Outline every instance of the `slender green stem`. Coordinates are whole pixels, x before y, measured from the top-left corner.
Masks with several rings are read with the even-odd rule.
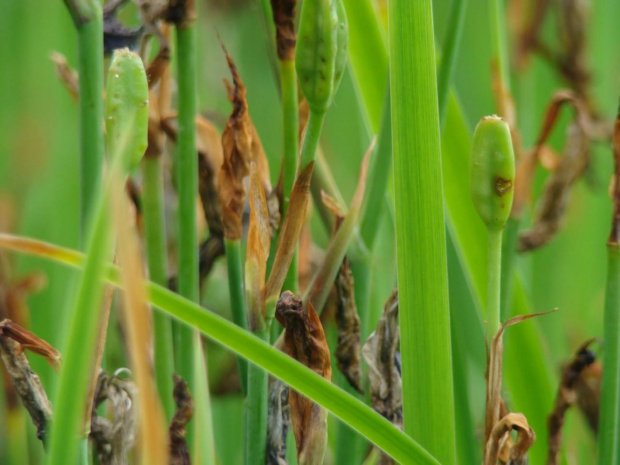
[[[620,459],[620,244],[611,242],[608,246],[608,264],[605,307],[604,332],[603,378],[602,383],[599,426],[598,431],[598,453],[597,464],[604,465],[619,463]]]
[[[438,103],[440,122],[440,127],[442,131],[445,123],[446,109],[450,91],[450,85],[455,67],[464,23],[467,0],[453,0],[445,40],[442,49],[442,54],[438,74]]]
[[[441,171],[441,153],[437,101],[436,68],[431,0],[391,0],[389,4],[390,56],[390,74],[391,78],[394,172],[396,196],[396,220],[403,387],[403,412],[405,432],[418,441],[445,465],[455,464],[454,398],[453,390],[443,194]]]
[[[198,178],[196,158],[195,127],[196,101],[196,65],[195,61],[196,47],[196,38],[194,26],[177,27],[178,73],[179,124],[177,150],[177,169],[179,236],[179,257],[178,288],[181,295],[195,302],[198,302],[198,242],[196,226],[196,200],[198,193]],[[193,339],[191,329],[184,326],[178,326],[176,338],[176,369],[193,389],[192,373],[193,369]]]
[[[104,146],[103,113],[103,27],[101,7],[93,9],[94,14],[89,21],[81,24],[77,27],[78,37],[78,70],[80,78],[79,95],[80,129],[80,205],[81,243],[85,245],[86,235],[86,226],[94,205],[94,199],[98,196],[97,188],[101,186],[100,182],[103,168]]]
[[[502,230],[488,229],[488,247],[487,251],[488,255],[487,302],[487,342],[489,348],[491,344],[492,339],[499,329],[500,323],[500,303],[501,281],[501,263],[502,241]]]
[[[300,160],[300,169],[303,170],[311,162],[315,160],[316,154],[320,139],[323,124],[325,116],[325,113],[321,113],[313,111],[310,111],[308,120],[304,135],[301,151]]]
[[[514,279],[513,272],[516,259],[516,254],[520,219],[512,216],[508,220],[503,233],[502,254],[502,262],[501,266],[502,270],[501,278],[500,317],[501,321],[505,321],[509,319],[511,315],[511,306],[514,284]]]
[[[163,286],[167,285],[167,252],[164,211],[163,188],[163,173],[160,157],[146,157],[143,162],[143,202],[145,243],[149,274],[151,281]],[[174,355],[172,341],[172,328],[170,318],[160,312],[154,312],[153,316],[155,373],[159,395],[163,405],[168,421],[172,418],[174,411],[172,374],[174,370]]]
[[[298,112],[298,103],[297,80],[294,60],[280,60],[281,91],[282,95],[284,139],[283,189],[283,196],[282,215],[286,214],[297,170],[297,163],[299,147],[298,140],[299,123]],[[298,270],[297,263],[297,251],[293,257],[284,285],[284,289],[289,290],[297,295]]]
[[[252,363],[248,367],[247,407],[245,429],[245,465],[264,465],[266,458],[267,430],[268,386],[268,373],[262,368]],[[269,332],[266,328],[253,333],[265,342],[269,342]]]
[[[228,281],[230,297],[230,302],[233,322],[241,328],[247,329],[248,323],[245,308],[242,257],[240,240],[232,240],[226,239],[225,244],[228,274]],[[237,360],[240,379],[243,392],[246,393],[248,384],[248,367],[247,362],[240,356]]]

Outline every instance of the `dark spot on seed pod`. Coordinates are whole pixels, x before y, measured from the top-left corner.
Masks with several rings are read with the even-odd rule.
[[[495,181],[495,186],[494,186],[496,194],[500,196],[502,196],[512,190],[513,186],[513,181],[510,179],[506,179],[499,177],[497,177]]]

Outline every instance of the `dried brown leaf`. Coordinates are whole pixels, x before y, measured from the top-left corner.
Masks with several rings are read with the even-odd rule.
[[[277,51],[279,59],[290,61],[294,60],[296,40],[297,38],[295,29],[296,7],[297,0],[271,0],[274,21],[276,28],[276,37]]]
[[[225,237],[232,240],[241,238],[243,230],[242,222],[243,210],[246,194],[243,179],[249,175],[250,162],[254,161],[257,165],[266,195],[270,196],[272,190],[267,159],[259,137],[250,117],[246,97],[246,89],[240,77],[237,69],[231,57],[222,44],[233,80],[233,85],[226,81],[229,99],[233,105],[233,109],[222,135],[223,162],[218,181],[219,193]]]
[[[60,359],[60,354],[46,342],[24,329],[9,320],[3,320],[0,324],[0,355],[15,391],[19,396],[24,406],[28,412],[37,430],[37,437],[44,442],[47,431],[47,426],[53,416],[52,408],[46,393],[38,377],[31,369],[24,352],[25,347],[47,358],[50,363],[58,363]]]
[[[33,333],[18,325],[9,319],[6,319],[0,322],[0,335],[11,339],[18,343],[23,349],[27,349],[46,358],[46,359],[55,370],[59,369],[61,361],[61,355],[57,350],[44,340],[40,338]]]
[[[562,441],[562,428],[564,424],[564,419],[566,411],[576,402],[577,398],[576,385],[580,378],[583,371],[595,362],[595,355],[588,347],[595,339],[592,339],[585,342],[578,350],[571,361],[563,368],[561,380],[558,389],[553,410],[550,414],[547,421],[549,434],[548,435],[548,452],[547,465],[556,465],[560,463],[560,456]]]
[[[279,322],[285,327],[284,340],[284,347],[287,354],[331,382],[331,375],[330,352],[320,320],[313,306],[309,303],[305,308],[302,300],[286,290],[281,296],[277,303],[276,316]],[[297,446],[299,464],[322,463],[327,443],[327,410],[314,403],[294,390],[290,390],[289,399],[292,423]]]
[[[487,382],[486,403],[485,426],[485,445],[488,441],[492,430],[500,420],[500,410],[502,402],[501,395],[502,369],[503,345],[503,332],[508,327],[522,322],[532,318],[549,314],[557,310],[557,308],[548,312],[536,313],[524,315],[518,315],[510,319],[502,325],[491,341],[491,347],[487,348],[488,352],[487,363]]]
[[[403,414],[402,409],[402,381],[400,372],[396,364],[396,354],[399,344],[398,307],[398,292],[395,288],[384,307],[383,313],[378,322],[376,330],[369,336],[362,349],[362,355],[369,368],[370,392],[371,402],[374,409],[398,427],[402,429]]]
[[[248,312],[250,328],[255,331],[264,326],[264,290],[266,274],[267,260],[269,256],[271,235],[269,221],[269,215],[265,195],[255,163],[252,163],[250,181],[250,218],[247,239],[246,266],[246,293],[248,300]]]
[[[525,416],[519,413],[509,413],[496,423],[485,446],[485,456],[484,465],[496,465],[499,459],[504,464],[515,464],[525,457],[527,452],[534,442],[536,438],[535,433],[529,425]],[[517,432],[517,436],[516,443],[512,441],[511,434],[513,430]]]
[[[146,73],[149,89],[153,88],[160,80],[168,68],[171,60],[171,52],[169,44],[171,29],[169,24],[163,23],[159,34],[164,37],[165,41],[161,42],[156,56],[146,68]]]
[[[310,162],[306,168],[298,174],[294,184],[290,200],[289,207],[285,216],[279,236],[272,268],[265,289],[265,296],[266,300],[277,296],[280,292],[290,265],[302,228],[305,222],[306,210],[308,205],[310,184],[314,163]]]
[[[192,397],[187,384],[179,375],[173,374],[174,384],[174,389],[173,394],[176,405],[176,410],[172,419],[169,430],[170,456],[170,465],[190,465],[191,461],[186,438],[187,432],[187,425],[192,418],[194,410],[194,405]]]

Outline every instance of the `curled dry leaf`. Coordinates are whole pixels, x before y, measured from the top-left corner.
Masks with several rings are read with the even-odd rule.
[[[255,161],[266,195],[271,196],[272,190],[267,159],[259,137],[250,117],[246,97],[246,89],[231,57],[222,44],[233,80],[233,84],[225,81],[228,92],[229,99],[233,105],[233,110],[228,120],[222,136],[223,162],[218,181],[219,193],[225,237],[232,240],[241,238],[243,230],[242,220],[246,194],[244,180],[249,174],[250,162]]]
[[[59,369],[61,361],[61,355],[57,350],[44,340],[40,338],[33,333],[20,326],[9,319],[6,319],[0,322],[0,337],[9,338],[19,344],[22,349],[27,349],[46,358],[46,359],[55,370]]]
[[[528,464],[526,457],[527,452],[534,442],[536,437],[534,432],[529,425],[524,415],[517,413],[509,413],[496,423],[486,444],[484,465],[495,465],[499,462],[508,465]],[[512,431],[517,431],[517,440],[513,442],[511,435]]]
[[[544,145],[557,121],[561,107],[567,104],[572,106],[575,110],[576,114],[574,122],[568,128],[564,154],[555,170],[546,182],[542,197],[538,203],[532,228],[521,233],[519,237],[519,250],[523,252],[533,250],[545,244],[551,240],[560,227],[568,202],[570,189],[574,183],[586,170],[589,160],[589,143],[593,128],[582,101],[569,91],[559,91],[554,96],[548,107],[539,136],[534,149],[520,164],[516,190],[516,201],[517,209],[521,210],[528,198],[532,176]]]
[[[295,28],[296,8],[297,0],[271,0],[274,21],[276,28],[276,41],[278,57],[282,60],[290,61],[294,60],[296,39],[297,39]]]
[[[252,162],[250,181],[250,218],[247,239],[247,245],[245,275],[246,294],[248,302],[249,327],[254,331],[264,328],[265,324],[264,292],[267,262],[269,256],[271,235],[269,221],[269,215],[265,196],[255,163]]]
[[[313,306],[309,303],[304,305],[303,301],[287,290],[281,296],[277,303],[276,314],[277,320],[285,327],[284,340],[284,349],[287,354],[331,382],[331,375],[330,352],[320,320]],[[314,403],[294,390],[289,390],[290,414],[297,446],[298,463],[303,464],[318,464],[322,463],[327,444],[327,410]]]
[[[519,315],[512,318],[502,325],[493,338],[491,342],[491,346],[487,348],[488,352],[487,363],[487,382],[486,401],[485,424],[485,448],[484,465],[495,465],[497,462],[497,455],[502,448],[501,444],[494,443],[503,439],[505,433],[502,433],[507,427],[509,432],[512,427],[511,420],[506,420],[506,416],[502,415],[502,410],[503,402],[501,396],[502,368],[503,346],[503,333],[506,328],[532,318],[548,314],[558,310],[555,309],[549,312],[537,313],[525,315]],[[535,437],[532,430],[532,443]],[[525,422],[525,418],[520,414],[514,414],[521,416]],[[524,454],[528,449],[524,449]]]
[[[170,465],[190,465],[191,461],[186,439],[187,429],[187,425],[193,416],[194,406],[192,397],[187,384],[180,375],[173,374],[174,386],[173,394],[176,405],[176,410],[172,419],[169,431],[170,455]]]
[[[564,424],[565,412],[577,401],[577,394],[576,387],[584,370],[590,366],[595,362],[595,354],[588,348],[594,339],[585,342],[578,350],[571,361],[563,368],[561,380],[558,389],[553,410],[550,414],[547,421],[549,434],[548,445],[548,454],[547,465],[555,465],[560,463],[560,456],[562,441],[562,428]]]
[[[38,377],[31,369],[27,358],[24,353],[24,349],[27,348],[47,358],[54,367],[60,360],[60,354],[46,342],[9,320],[4,319],[0,324],[0,355],[15,391],[19,396],[24,406],[28,412],[37,430],[37,438],[44,442],[46,436],[48,423],[52,420],[53,415],[52,408],[46,393]]]
[[[267,465],[286,465],[286,440],[290,424],[289,387],[277,378],[270,377],[269,384],[268,413],[268,437],[266,459]]]
[[[398,427],[402,429],[403,414],[402,409],[402,381],[400,371],[396,363],[396,355],[399,344],[398,305],[398,292],[395,288],[383,309],[383,313],[378,322],[376,330],[369,336],[362,349],[362,355],[369,367],[370,395],[373,408]]]
[[[124,465],[128,463],[128,453],[134,445],[135,441],[136,423],[135,401],[137,393],[136,387],[131,380],[119,378],[119,374],[128,373],[128,369],[120,369],[110,378],[105,371],[100,370],[97,379],[92,408],[90,439],[92,440],[100,465]],[[104,401],[108,401],[108,410],[113,414],[111,419],[98,416],[97,409]]]

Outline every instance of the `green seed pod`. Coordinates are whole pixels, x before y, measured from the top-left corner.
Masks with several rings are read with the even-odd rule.
[[[337,50],[335,60],[335,69],[333,91],[333,95],[335,95],[338,89],[346,67],[348,56],[348,43],[349,37],[348,22],[343,0],[336,0],[337,13],[338,17],[337,42]]]
[[[336,72],[335,64],[338,46],[338,16],[335,0],[305,0],[302,5],[295,59],[297,73],[299,77],[300,86],[311,111],[324,113],[330,105],[334,91],[334,79]]]
[[[105,113],[106,129],[107,153],[111,156],[123,156],[122,165],[124,171],[128,171],[139,163],[147,148],[148,118],[148,86],[145,72],[141,58],[136,54],[125,49],[115,51],[109,70],[108,76]]]
[[[512,142],[508,124],[501,118],[497,116],[489,116],[481,119],[476,128],[473,137],[471,159],[470,188],[473,202],[480,216],[489,229],[496,230],[503,228],[510,214],[513,201],[515,170],[515,163]]]

